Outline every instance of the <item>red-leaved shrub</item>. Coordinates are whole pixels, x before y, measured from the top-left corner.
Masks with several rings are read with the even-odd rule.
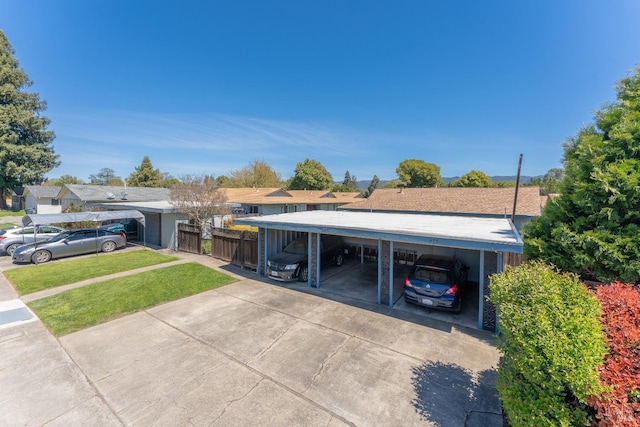
[[[597,287],[594,291],[602,306],[602,324],[608,340],[609,353],[606,357],[600,373],[600,381],[605,386],[610,387],[611,391],[600,398],[591,398],[589,403],[597,412],[600,427],[614,426],[619,427],[635,427],[640,426],[640,289],[631,285],[617,282],[611,284]]]

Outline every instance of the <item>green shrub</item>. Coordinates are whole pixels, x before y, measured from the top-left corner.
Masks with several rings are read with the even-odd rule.
[[[601,309],[598,301],[578,279],[576,275],[559,273],[552,266],[539,262],[532,262],[491,277],[491,301],[496,307],[500,315],[498,347],[503,352],[498,372],[497,388],[505,411],[512,426],[572,426],[589,425],[592,418],[586,405],[590,395],[599,395],[603,391],[598,379],[598,369],[602,364],[607,351],[605,338],[600,321]]]

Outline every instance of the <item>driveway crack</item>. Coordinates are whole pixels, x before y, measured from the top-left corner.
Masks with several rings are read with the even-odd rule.
[[[349,336],[347,340],[346,340],[340,345],[330,354],[322,361],[319,368],[305,388],[301,394],[305,394],[309,389],[315,382],[318,377],[323,373],[325,369],[325,365],[348,343],[351,339]]]
[[[263,350],[254,357],[254,359],[258,359],[263,355],[269,351],[291,328],[291,324],[277,336],[270,345]]]
[[[229,407],[233,404],[244,399],[247,396],[256,388],[261,384],[264,379],[265,378],[262,378],[244,394],[240,397],[229,401],[222,410],[220,414],[209,424],[211,426],[215,424],[224,414]]]

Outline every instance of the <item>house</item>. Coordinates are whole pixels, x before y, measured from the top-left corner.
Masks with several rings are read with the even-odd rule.
[[[499,218],[511,217],[513,210],[515,194],[515,188],[481,188],[459,187],[447,187],[443,188],[408,188],[376,189],[369,198],[353,202],[339,207],[340,210],[375,212],[431,214]],[[523,225],[532,219],[541,215],[546,199],[541,197],[539,187],[519,187],[514,224],[520,231]]]
[[[58,213],[62,212],[62,207],[59,200],[58,195],[62,187],[59,186],[26,185],[22,194],[24,201],[24,209],[29,213],[43,214]]]
[[[287,190],[279,188],[223,188],[227,198],[227,203],[233,204],[235,208],[247,214],[254,214],[265,215],[316,210],[335,210],[340,206],[356,201],[363,198],[360,192],[341,193],[322,190]]]
[[[129,203],[144,202],[167,201],[170,196],[170,190],[165,188],[136,187],[116,186],[84,185],[80,184],[67,184],[63,186],[58,195],[62,209],[65,210],[72,206],[85,211],[91,210],[97,204],[119,202],[125,202]]]
[[[165,188],[135,187],[65,184],[59,192],[58,196],[63,211],[73,206],[83,211],[96,210],[136,210],[145,215],[145,226],[138,238],[148,244],[166,248],[175,248],[177,239],[176,222],[180,220],[186,220],[186,216],[178,213],[168,201],[170,197],[170,190]]]

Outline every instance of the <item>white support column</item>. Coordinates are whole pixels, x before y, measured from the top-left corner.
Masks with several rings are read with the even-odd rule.
[[[479,292],[478,315],[478,329],[483,329],[484,297],[484,276],[485,276],[484,272],[485,254],[484,250],[480,250],[479,273]]]

